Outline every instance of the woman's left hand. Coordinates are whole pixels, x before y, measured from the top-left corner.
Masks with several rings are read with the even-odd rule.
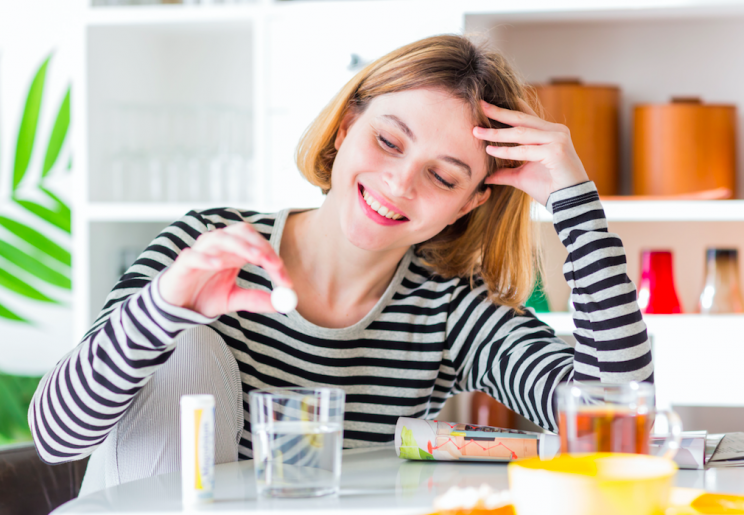
[[[568,128],[560,124],[548,122],[538,117],[525,101],[520,99],[520,106],[524,111],[509,110],[481,101],[484,112],[489,118],[512,126],[511,128],[493,129],[474,126],[473,133],[477,138],[496,143],[515,143],[520,146],[504,146],[488,145],[485,150],[489,155],[506,160],[524,161],[522,165],[516,168],[505,168],[498,170],[484,181],[488,184],[509,185],[524,191],[541,204],[546,205],[549,195],[555,191],[590,180],[573,146]]]

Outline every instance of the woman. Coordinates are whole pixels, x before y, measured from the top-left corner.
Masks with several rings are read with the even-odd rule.
[[[462,36],[444,35],[412,43],[368,65],[343,88],[307,130],[298,146],[297,163],[305,178],[328,194],[321,208],[313,210],[288,210],[267,214],[224,208],[190,212],[161,233],[119,281],[89,333],[42,381],[28,413],[40,457],[53,464],[92,454],[83,492],[178,468],[178,397],[183,393],[213,393],[217,399],[217,463],[252,457],[247,395],[251,389],[270,386],[329,385],[344,388],[347,394],[343,445],[357,447],[389,443],[399,416],[434,418],[450,395],[480,389],[545,428],[555,430],[554,391],[560,382],[595,378],[604,382],[652,381],[653,369],[646,329],[636,303],[636,291],[626,272],[622,242],[610,233],[597,194],[573,148],[567,128],[539,119],[525,101],[527,91],[500,55],[479,48]],[[547,206],[569,255],[564,270],[576,309],[576,350],[555,336],[554,331],[521,306],[532,289],[536,260],[530,209],[531,198]],[[296,312],[277,314],[270,305],[270,292],[278,285],[294,288],[300,300]]]

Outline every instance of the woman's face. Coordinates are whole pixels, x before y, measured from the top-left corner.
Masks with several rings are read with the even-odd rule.
[[[488,157],[483,141],[473,137],[473,124],[468,105],[444,92],[432,89],[415,89],[384,95],[373,99],[363,113],[355,118],[348,116],[341,125],[334,145],[338,151],[332,170],[332,188],[328,196],[339,208],[342,231],[352,244],[366,250],[381,251],[410,246],[427,240],[487,199],[490,190],[472,195],[486,175]]]

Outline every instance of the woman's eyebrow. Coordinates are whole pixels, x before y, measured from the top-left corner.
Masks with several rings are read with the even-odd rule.
[[[401,119],[394,115],[390,114],[385,114],[380,117],[393,122],[401,131],[413,141],[416,142],[416,138],[411,130]]]
[[[414,142],[416,142],[416,138],[414,134],[408,126],[401,119],[394,115],[390,114],[386,114],[379,117],[382,118],[393,123],[408,137]],[[472,171],[469,165],[468,165],[461,160],[451,156],[441,155],[436,158],[459,167],[467,174],[468,178],[472,178]]]

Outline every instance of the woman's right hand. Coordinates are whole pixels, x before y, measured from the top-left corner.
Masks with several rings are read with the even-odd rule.
[[[248,223],[242,222],[201,234],[192,247],[183,250],[172,265],[160,276],[159,287],[160,296],[171,305],[187,308],[208,317],[214,317],[233,311],[276,312],[271,304],[269,292],[240,288],[235,281],[241,268],[248,263],[264,268],[275,284],[292,288],[292,283],[282,261],[274,251],[269,242]]]

